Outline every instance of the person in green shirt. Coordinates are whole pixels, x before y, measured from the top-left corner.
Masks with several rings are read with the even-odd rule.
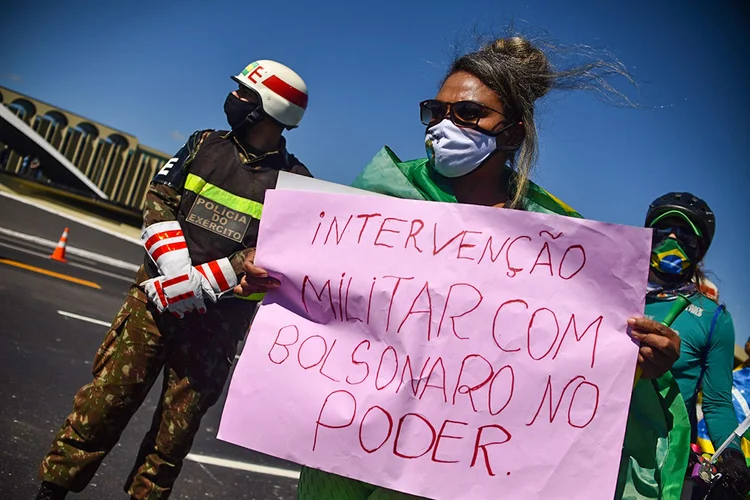
[[[556,70],[542,50],[523,37],[500,38],[454,61],[436,97],[420,104],[422,122],[426,127],[426,147],[429,158],[403,162],[387,147],[382,150],[355,181],[353,186],[400,198],[479,205],[581,217],[576,211],[528,179],[535,163],[538,145],[534,103],[553,89],[594,89],[622,96],[606,82],[606,77],[614,75],[629,76],[619,62],[594,61],[578,67]],[[679,337],[664,325],[646,318],[631,318],[632,337],[641,344],[638,362],[641,374],[633,395],[630,412],[638,416],[626,434],[616,495],[616,499],[651,499],[678,500],[685,475],[689,450],[689,425],[683,400],[677,386],[668,371],[679,356]],[[298,484],[298,500],[368,500],[405,499],[414,497],[304,466]],[[497,499],[504,498],[499,490]],[[621,443],[610,443],[619,448]]]
[[[697,426],[696,401],[699,390],[703,393],[702,409],[709,436],[714,448],[718,448],[732,433],[737,424],[732,398],[732,375],[735,339],[735,333],[731,315],[724,306],[718,303],[718,294],[705,278],[702,270],[702,262],[713,240],[716,225],[715,216],[705,201],[688,192],[671,192],[658,198],[649,206],[644,225],[653,229],[652,253],[646,309],[647,317],[659,321],[666,315],[680,293],[687,297],[691,303],[684,312],[677,317],[672,326],[682,339],[680,357],[672,367],[671,372],[678,384],[686,404],[691,424],[691,442],[696,442]],[[723,466],[734,473],[745,491],[750,490],[750,470],[747,466],[738,441],[722,454]]]

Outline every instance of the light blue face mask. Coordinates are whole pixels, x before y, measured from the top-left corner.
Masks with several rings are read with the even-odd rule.
[[[446,177],[453,178],[464,176],[477,168],[493,154],[497,149],[495,137],[485,134],[474,129],[459,127],[449,120],[445,119],[427,130],[425,141],[425,145],[428,157],[434,168],[438,173]]]

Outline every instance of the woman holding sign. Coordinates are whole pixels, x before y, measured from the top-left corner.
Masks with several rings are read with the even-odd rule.
[[[622,98],[604,79],[610,76],[629,76],[618,62],[593,61],[579,67],[557,70],[549,62],[544,52],[524,38],[517,36],[499,39],[457,59],[452,65],[437,96],[420,104],[422,121],[426,127],[427,158],[403,163],[387,148],[381,151],[354,183],[357,187],[401,198],[481,205],[581,217],[577,212],[528,179],[537,156],[538,140],[535,122],[535,102],[553,89],[600,89]],[[673,331],[659,323],[643,318],[631,318],[632,338],[641,343],[638,363],[642,373],[630,411],[649,416],[638,430],[640,436],[628,431],[620,470],[617,498],[657,498],[678,500],[680,494],[689,449],[687,415],[678,388],[667,372],[679,356],[679,339]],[[356,500],[412,497],[347,478],[304,467],[299,482],[299,500]],[[238,291],[251,292],[255,279],[265,279],[267,275],[248,260],[246,264],[247,276]],[[670,452],[656,460],[654,449]]]

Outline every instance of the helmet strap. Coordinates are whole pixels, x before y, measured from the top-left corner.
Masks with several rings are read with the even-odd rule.
[[[231,134],[236,136],[240,130],[247,130],[253,127],[263,120],[265,114],[259,105],[258,107],[248,114],[243,121],[236,127],[232,129]]]

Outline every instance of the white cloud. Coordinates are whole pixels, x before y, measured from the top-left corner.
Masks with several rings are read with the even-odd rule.
[[[17,74],[13,73],[6,73],[2,75],[2,78],[8,80],[15,82],[20,82],[23,80],[21,76]]]
[[[179,131],[175,130],[171,132],[170,133],[170,137],[176,141],[180,142],[185,140],[186,138],[185,134],[184,134]]]

